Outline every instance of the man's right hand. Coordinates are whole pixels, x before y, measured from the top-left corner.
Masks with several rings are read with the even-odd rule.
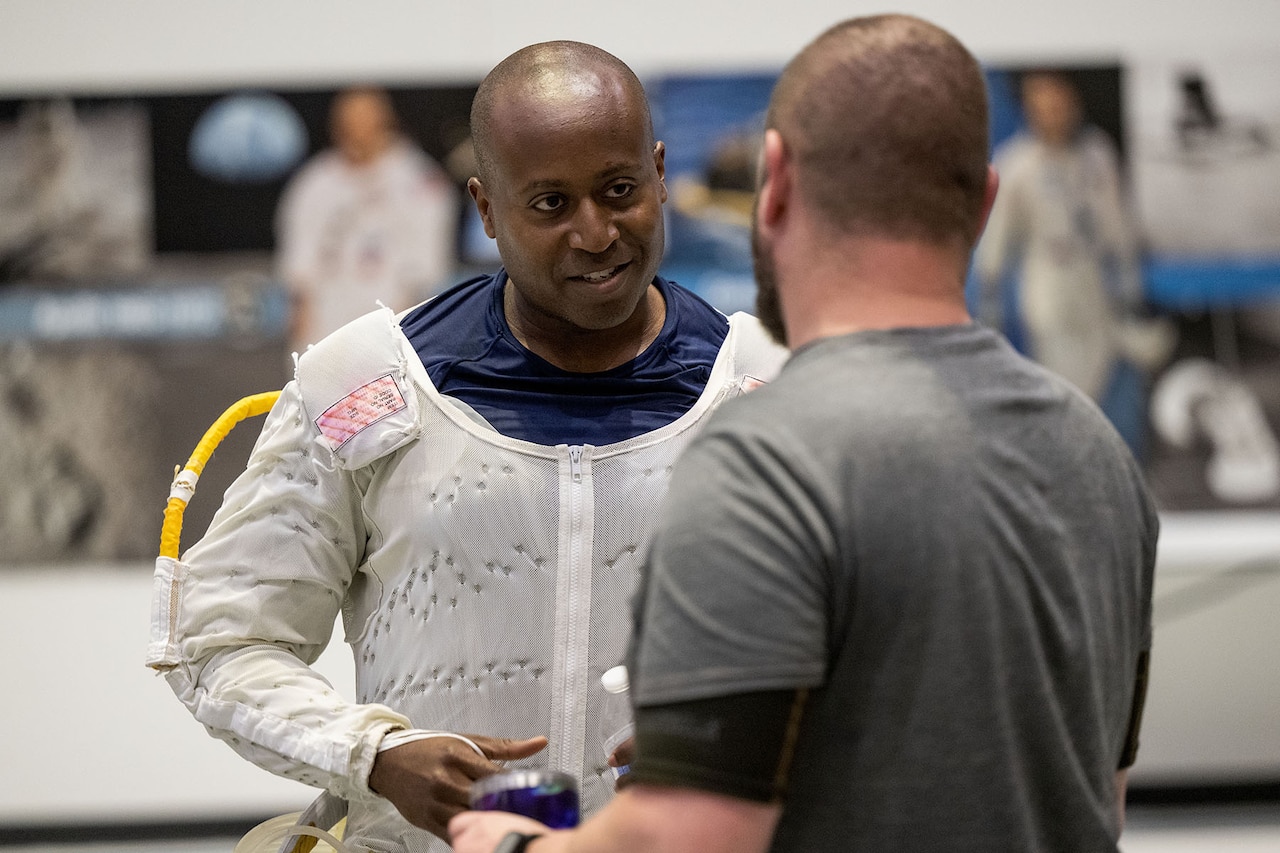
[[[369,778],[369,788],[392,803],[407,821],[448,841],[447,824],[452,816],[468,809],[471,783],[503,769],[493,762],[524,758],[535,754],[547,746],[548,740],[542,736],[522,740],[466,735],[486,753],[484,759],[462,740],[454,737],[436,737],[413,741],[378,753]]]

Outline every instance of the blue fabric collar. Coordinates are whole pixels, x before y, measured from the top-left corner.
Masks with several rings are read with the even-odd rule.
[[[631,362],[605,372],[584,374],[561,370],[523,347],[506,326],[502,298],[507,275],[503,271],[466,280],[409,313],[401,325],[438,390],[467,404],[498,431],[506,435],[544,445],[608,445],[664,426],[688,411],[701,395],[728,330],[727,318],[695,294],[658,276],[654,281],[667,304],[665,323],[655,342]]]

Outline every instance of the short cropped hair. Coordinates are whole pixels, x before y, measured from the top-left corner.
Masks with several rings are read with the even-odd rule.
[[[797,163],[799,189],[837,232],[947,242],[960,238],[970,248],[980,232],[989,156],[988,106],[985,79],[978,61],[953,35],[923,20],[904,15],[880,15],[850,19],[825,31],[786,66],[773,93],[766,123],[777,130]]]

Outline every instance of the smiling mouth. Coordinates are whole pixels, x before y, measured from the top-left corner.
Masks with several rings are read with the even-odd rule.
[[[610,268],[576,276],[575,277],[592,284],[598,284],[609,280],[619,273],[627,265],[624,263]]]

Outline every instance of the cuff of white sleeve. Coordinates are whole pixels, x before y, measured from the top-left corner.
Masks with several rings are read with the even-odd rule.
[[[388,732],[382,739],[377,749],[378,753],[412,742],[431,738],[446,737],[453,738],[464,742],[482,757],[487,757],[483,751],[475,742],[463,735],[451,732],[415,729],[397,729]]]

